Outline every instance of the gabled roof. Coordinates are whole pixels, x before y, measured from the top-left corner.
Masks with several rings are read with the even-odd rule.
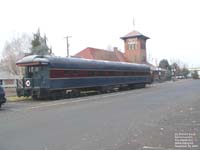
[[[139,32],[135,30],[131,32],[120,38],[124,40],[128,38],[141,37],[147,39],[149,39],[149,37],[145,36]]]
[[[119,50],[111,51],[100,49],[89,47],[87,47],[87,48],[81,51],[75,55],[73,56],[75,57],[82,58],[91,59],[100,60],[115,61],[125,62],[129,62],[125,57],[122,52],[118,51]]]
[[[114,51],[116,56],[118,59],[118,61],[123,62],[130,62],[121,51],[117,50]]]

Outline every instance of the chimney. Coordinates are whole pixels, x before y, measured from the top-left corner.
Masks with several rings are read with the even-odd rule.
[[[113,51],[118,51],[118,48],[116,47],[112,48],[115,50]]]

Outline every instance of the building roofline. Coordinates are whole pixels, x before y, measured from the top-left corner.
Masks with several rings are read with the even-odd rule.
[[[139,32],[134,30],[135,31],[130,32],[124,36],[119,38],[124,40],[125,40],[125,39],[137,37],[141,37],[145,39],[150,39],[150,38],[144,35]]]
[[[149,37],[142,35],[134,35],[136,36],[132,36],[120,37],[120,39],[124,40],[130,38],[140,37],[146,39],[151,39]]]

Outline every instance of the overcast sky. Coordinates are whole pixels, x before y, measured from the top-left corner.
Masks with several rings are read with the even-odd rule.
[[[12,37],[25,32],[29,34],[36,32],[38,27],[40,28],[42,35],[44,32],[47,36],[49,44],[53,48],[53,52],[57,55],[62,56],[66,56],[66,42],[64,38],[66,36],[73,36],[69,39],[70,45],[70,54],[73,55],[87,47],[92,47],[106,49],[110,46],[115,46],[124,51],[123,42],[120,38],[134,29],[151,38],[147,42],[147,53],[154,62],[164,58],[170,60],[179,60],[191,66],[200,66],[199,55],[200,57],[200,4],[200,0],[115,0],[63,0],[2,0],[0,3],[0,18],[1,22],[0,27],[0,53],[2,50],[6,40],[10,40]],[[135,28],[133,25],[133,16],[135,20]]]

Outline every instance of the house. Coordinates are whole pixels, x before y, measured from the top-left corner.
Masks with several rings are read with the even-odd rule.
[[[16,87],[16,81],[18,78],[18,76],[14,75],[12,75],[8,72],[1,69],[0,74],[0,86],[7,88],[12,87]]]

